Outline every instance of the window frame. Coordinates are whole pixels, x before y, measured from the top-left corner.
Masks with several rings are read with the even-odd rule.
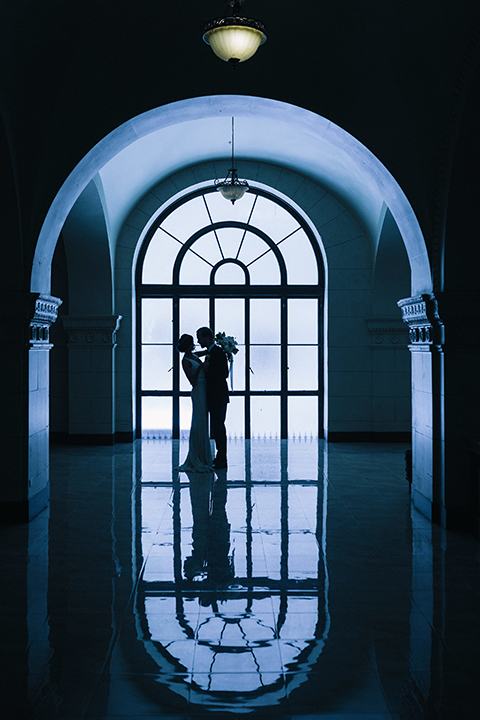
[[[142,298],[167,298],[172,300],[173,338],[178,337],[180,316],[179,307],[181,298],[207,298],[209,302],[209,325],[215,330],[215,300],[222,298],[243,298],[245,302],[245,390],[231,390],[231,396],[244,396],[244,438],[251,439],[250,396],[280,396],[280,438],[288,439],[288,398],[292,396],[318,396],[318,438],[323,438],[323,367],[324,363],[323,334],[323,312],[325,285],[325,274],[322,255],[316,237],[306,221],[293,207],[273,193],[257,187],[251,187],[249,192],[265,198],[280,206],[292,215],[306,235],[312,247],[317,262],[318,284],[299,285],[288,284],[286,264],[278,244],[259,228],[237,220],[216,222],[201,228],[180,245],[173,267],[171,284],[148,284],[142,282],[144,261],[150,242],[166,217],[180,207],[196,197],[216,192],[214,184],[185,194],[170,205],[158,216],[146,235],[139,252],[135,269],[136,317],[136,415],[137,419],[136,438],[142,437],[142,397],[172,397],[172,439],[180,438],[180,397],[189,396],[189,391],[180,390],[179,372],[181,368],[179,352],[172,352],[173,381],[171,390],[143,390],[141,385],[142,333]],[[224,258],[211,267],[209,285],[182,285],[179,281],[182,260],[196,240],[208,233],[223,228],[238,228],[253,233],[262,239],[274,253],[280,268],[280,283],[269,285],[252,285],[247,265],[237,259]],[[281,313],[280,326],[281,367],[280,390],[250,390],[250,300],[256,298],[280,298]],[[287,303],[290,298],[311,298],[317,300],[317,313],[318,333],[316,346],[318,350],[318,390],[288,390],[288,328]],[[242,267],[245,273],[245,284],[240,285],[214,284],[215,274],[218,268],[228,262],[234,262]]]

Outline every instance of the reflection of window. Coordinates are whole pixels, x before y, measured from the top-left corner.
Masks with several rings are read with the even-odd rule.
[[[322,371],[320,346],[323,291],[323,271],[317,244],[310,230],[293,210],[266,193],[254,189],[233,206],[211,188],[189,197],[163,214],[142,248],[137,269],[137,295],[139,299],[138,332],[138,415],[145,430],[154,435],[179,437],[182,430],[189,430],[189,408],[181,401],[191,390],[181,371],[178,354],[174,348],[176,340],[184,331],[194,335],[197,328],[206,325],[236,337],[240,350],[233,365],[233,389],[227,424],[229,435],[240,437],[319,436],[319,427]],[[172,416],[167,424],[169,408]]]
[[[162,683],[181,696],[187,693],[193,706],[220,703],[225,711],[237,709],[240,695],[245,708],[260,707],[265,714],[281,700],[284,674],[301,671],[298,682],[317,661],[327,643],[330,628],[326,531],[327,485],[314,454],[309,463],[293,441],[287,445],[256,443],[245,445],[245,469],[232,480],[192,477],[184,484],[175,473],[173,484],[168,474],[178,461],[178,445],[163,442],[142,446],[142,480],[135,495],[135,523],[142,528],[141,541],[134,547],[134,565],[143,569],[135,594],[134,610],[139,642],[144,645],[153,684]],[[150,473],[153,449],[156,468],[171,455],[164,482]],[[174,672],[178,674],[174,684],[169,684]],[[238,469],[243,465],[239,454]]]

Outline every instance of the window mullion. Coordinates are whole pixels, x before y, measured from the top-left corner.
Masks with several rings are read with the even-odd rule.
[[[287,332],[288,328],[287,305],[287,299],[285,296],[281,298],[281,336],[280,338],[281,344],[281,421],[280,426],[282,439],[288,439],[288,350],[288,337]]]
[[[173,439],[180,439],[179,394],[179,371],[180,365],[179,354],[176,350],[175,343],[175,338],[179,338],[179,298],[175,296],[172,300],[173,304],[173,336],[172,351],[173,355],[172,359],[173,373],[173,387],[172,410],[172,435]]]
[[[246,295],[245,300],[245,379],[245,408],[244,412],[245,424],[245,439],[250,439],[251,435],[251,412],[250,389],[250,307],[250,297]]]

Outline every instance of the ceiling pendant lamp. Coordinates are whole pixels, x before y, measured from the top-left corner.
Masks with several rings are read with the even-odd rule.
[[[232,117],[232,153],[231,166],[224,181],[215,180],[215,186],[225,199],[230,200],[233,204],[238,200],[242,198],[249,188],[248,182],[245,180],[239,180],[235,167],[234,150],[234,117]]]
[[[226,0],[227,7],[224,17],[215,19],[205,24],[203,31],[203,40],[210,45],[213,51],[218,57],[227,62],[234,68],[238,63],[243,62],[253,56],[260,45],[266,41],[266,28],[261,22],[245,17],[240,13],[244,0]]]

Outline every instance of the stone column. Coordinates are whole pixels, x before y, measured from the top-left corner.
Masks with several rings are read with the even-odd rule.
[[[0,415],[0,437],[2,464],[0,487],[0,520],[7,522],[28,522],[47,506],[49,494],[49,352],[52,346],[49,341],[49,327],[56,319],[61,300],[55,297],[34,293],[3,297],[8,312],[1,313],[5,339],[0,348],[2,390],[1,394],[2,408]]]
[[[69,441],[81,444],[115,444],[115,404],[114,381],[116,336],[122,315],[107,316],[64,316],[62,320],[69,337],[68,343],[69,365]]]
[[[412,375],[412,499],[418,510],[432,521],[445,525],[446,521],[445,515],[444,428],[444,328],[439,316],[436,297],[430,293],[400,300],[398,304],[402,311],[403,321],[408,325],[410,344]]]

